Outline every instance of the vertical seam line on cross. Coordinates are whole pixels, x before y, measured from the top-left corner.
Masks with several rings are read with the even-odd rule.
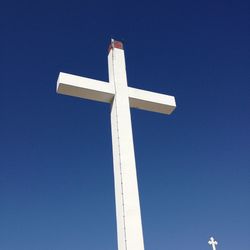
[[[127,243],[126,232],[125,215],[124,200],[123,183],[123,178],[121,165],[121,159],[120,148],[119,135],[118,118],[117,106],[116,104],[115,110],[117,126],[115,127],[117,127],[118,145],[119,156],[119,160],[121,183],[121,188],[122,194],[121,192],[122,198],[122,203],[123,221],[124,234],[125,242],[125,249],[127,250]],[[116,80],[114,72],[115,69],[114,64],[114,45],[112,41],[112,62],[113,74],[114,82],[115,94],[116,92]],[[115,98],[117,97],[115,95],[114,100],[116,102]]]

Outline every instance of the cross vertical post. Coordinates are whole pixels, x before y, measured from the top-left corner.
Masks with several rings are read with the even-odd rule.
[[[119,250],[144,250],[142,227],[137,179],[135,158],[134,151],[132,130],[129,99],[125,63],[124,50],[120,48],[120,44],[112,41],[111,47],[108,58],[109,74],[109,82],[114,85],[115,96],[112,104],[111,113],[112,144],[113,150],[113,161],[115,185],[116,215],[117,224],[118,246]]]

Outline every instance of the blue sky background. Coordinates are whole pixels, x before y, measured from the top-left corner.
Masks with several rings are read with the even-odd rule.
[[[0,12],[1,37],[0,44],[0,243],[0,250],[116,250],[116,232],[109,105],[55,94],[56,82],[60,71],[108,81],[107,50],[111,37],[124,41],[129,86],[174,95],[177,102],[177,110],[170,116],[136,110],[132,110],[132,116],[145,243],[145,250],[209,250],[208,239],[212,235],[219,241],[218,250],[250,250],[250,125],[249,48],[249,4],[244,0],[174,1],[49,1],[2,1]]]

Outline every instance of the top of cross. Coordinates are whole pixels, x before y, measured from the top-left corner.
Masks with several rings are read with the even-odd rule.
[[[123,43],[120,41],[116,41],[118,40],[111,39],[111,45],[110,43],[108,51],[109,53],[111,49],[116,48],[124,50],[123,49]]]
[[[218,242],[212,237],[210,237],[210,241],[209,239],[208,244],[214,246],[218,244]]]

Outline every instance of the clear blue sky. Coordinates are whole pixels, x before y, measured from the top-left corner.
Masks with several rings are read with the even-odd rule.
[[[108,81],[107,50],[111,37],[124,41],[129,86],[174,95],[177,102],[177,110],[170,116],[136,110],[132,110],[133,127],[145,242],[145,250],[209,250],[208,239],[212,235],[219,241],[218,250],[250,250],[250,152],[249,21],[249,6],[245,0],[167,1],[56,1],[5,1],[1,3],[0,18],[1,36],[0,47],[0,250],[116,250],[116,232],[109,105],[56,94],[56,81],[60,71]]]

